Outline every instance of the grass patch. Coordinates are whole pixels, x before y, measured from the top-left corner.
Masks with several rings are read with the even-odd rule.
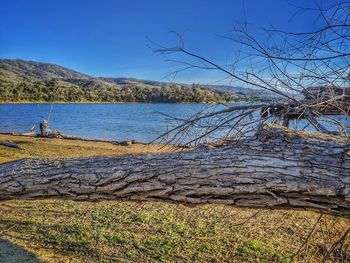
[[[151,219],[152,219],[152,215],[149,213],[143,212],[141,213],[130,216],[132,217],[130,218],[132,222],[137,223],[142,223],[146,224],[150,223]]]
[[[124,232],[120,234],[111,235],[106,238],[109,243],[114,245],[118,244],[122,244],[126,243],[128,238],[128,234],[125,232]]]
[[[149,238],[145,241],[144,245],[147,250],[149,250],[155,254],[154,258],[162,262],[166,261],[169,255],[174,249],[176,245],[175,242],[170,240],[157,238]]]
[[[262,211],[255,217],[244,224],[239,224],[254,215],[257,210],[241,209],[218,205],[206,205],[190,208],[184,206],[149,202],[141,205],[133,202],[120,202],[116,201],[95,203],[49,200],[42,201],[8,201],[0,203],[0,232],[10,229],[3,235],[12,242],[30,251],[45,262],[57,262],[57,257],[67,262],[214,262],[320,262],[326,250],[338,239],[345,227],[349,225],[348,220],[325,215],[318,229],[310,239],[307,247],[297,259],[294,255],[304,241],[318,215],[313,213],[290,211]],[[350,243],[347,239],[343,247],[342,255],[345,263],[350,253]]]

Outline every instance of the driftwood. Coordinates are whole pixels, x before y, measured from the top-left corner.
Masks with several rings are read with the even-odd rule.
[[[306,105],[312,105],[313,110],[323,115],[350,115],[350,88],[342,88],[331,86],[323,86],[321,87],[310,87],[304,91],[304,98],[303,103]]]
[[[114,145],[123,146],[128,146],[136,144],[139,145],[148,145],[149,143],[134,140],[119,141],[103,139],[89,139],[76,136],[63,135],[63,133],[62,132],[58,132],[56,137],[54,136],[49,136],[44,138],[52,139],[51,138],[57,139],[72,140],[76,140],[90,142],[99,142],[110,143]],[[21,136],[28,137],[32,137],[36,135],[31,132],[27,133],[22,133],[18,134],[14,133],[0,133],[2,135]],[[8,145],[2,145],[11,147],[9,141],[6,141]],[[24,148],[18,145],[16,145],[23,149],[25,149]],[[37,137],[41,137],[39,134]],[[13,142],[10,143],[15,145]],[[182,148],[186,148],[188,147],[184,147]],[[1,146],[1,141],[0,144]],[[180,148],[182,147],[177,147]]]
[[[284,120],[287,127],[289,120],[296,119],[309,118],[309,112],[311,111],[320,115],[350,115],[350,87],[346,88],[342,88],[331,86],[323,86],[321,87],[311,87],[304,90],[303,94],[304,98],[299,104],[291,103],[287,105],[268,106],[262,107],[261,112],[261,117],[265,118],[271,115],[280,118]]]
[[[78,200],[102,200],[106,199],[135,200],[158,200],[190,204],[217,203],[245,207],[262,207],[266,208],[314,210],[350,218],[350,140],[346,138],[291,130],[277,126],[266,126],[258,131],[255,136],[218,148],[202,148],[190,151],[148,155],[133,155],[71,159],[26,159],[0,165],[0,200],[20,199],[60,198]]]
[[[145,145],[147,145],[147,143],[142,142],[134,140],[127,140],[125,141],[112,141],[112,144],[120,146],[130,146],[134,144]]]
[[[8,147],[15,148],[23,150],[25,150],[25,148],[11,141],[5,140],[7,141],[0,141],[0,145],[2,145]]]

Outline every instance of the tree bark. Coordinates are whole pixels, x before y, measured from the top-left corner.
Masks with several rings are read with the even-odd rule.
[[[213,203],[222,203],[235,206],[313,210],[350,218],[350,140],[342,137],[291,130],[274,126],[265,126],[252,137],[217,148],[201,148],[189,151],[152,155],[133,155],[71,159],[26,159],[0,165],[0,200],[56,198],[83,200],[121,199],[125,200],[159,200],[190,204]]]

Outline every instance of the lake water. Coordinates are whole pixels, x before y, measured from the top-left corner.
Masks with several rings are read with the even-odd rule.
[[[50,129],[62,131],[66,135],[78,136],[85,138],[117,140],[124,140],[133,139],[146,142],[152,140],[167,130],[168,122],[168,118],[158,112],[161,112],[173,116],[185,116],[193,114],[206,106],[199,104],[53,104],[50,120]],[[51,108],[51,104],[4,104],[0,106],[0,132],[12,132],[19,133],[28,132],[33,125],[36,124],[36,131],[39,132],[39,124],[43,119],[47,119]]]
[[[169,118],[159,113],[161,112],[167,115],[179,117],[188,117],[208,106],[201,104],[52,104],[0,104],[0,132],[12,132],[19,133],[28,132],[33,125],[36,124],[36,131],[39,132],[39,124],[43,119],[47,119],[51,108],[50,129],[62,131],[66,135],[78,136],[85,138],[95,139],[124,140],[135,139],[139,141],[147,142],[151,141],[161,134],[167,131],[169,124]],[[349,119],[340,119],[349,125],[350,123]],[[305,125],[305,121],[300,121],[298,127]],[[217,110],[226,106],[219,105],[215,107]],[[314,130],[310,126],[308,130]]]

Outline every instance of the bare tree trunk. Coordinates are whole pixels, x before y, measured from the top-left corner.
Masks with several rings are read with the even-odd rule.
[[[152,155],[133,155],[76,159],[57,159],[53,160],[27,159],[0,165],[0,200],[21,199],[57,198],[80,200],[121,199],[134,200],[158,200],[191,204],[210,203],[222,203],[236,206],[314,210],[341,216],[350,217],[350,140],[341,137],[290,130],[282,127],[270,126],[261,129],[255,136],[230,145],[218,148],[202,148],[191,151]]]

